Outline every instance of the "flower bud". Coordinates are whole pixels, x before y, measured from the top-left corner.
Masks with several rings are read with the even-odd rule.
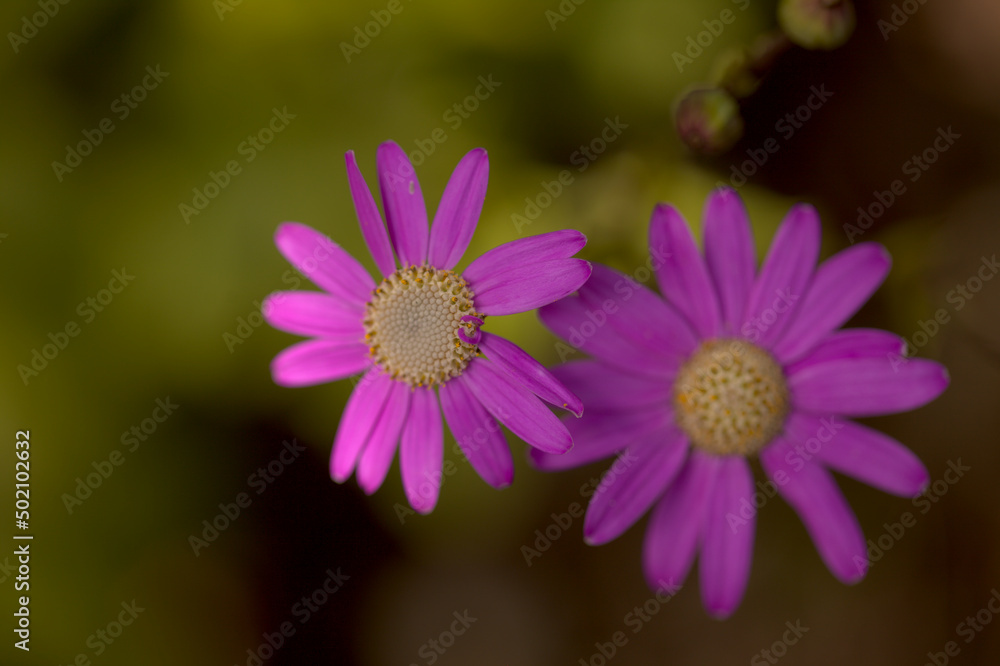
[[[720,154],[731,148],[743,135],[744,125],[736,99],[728,92],[719,88],[699,88],[688,91],[679,101],[675,114],[675,119],[677,130],[683,142],[691,149],[702,154],[713,155]]]
[[[778,8],[778,22],[791,41],[804,48],[826,50],[834,49],[844,44],[852,34],[856,23],[855,9],[851,0],[780,0]]]

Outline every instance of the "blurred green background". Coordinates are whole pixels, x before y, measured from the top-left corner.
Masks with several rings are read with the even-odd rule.
[[[780,658],[786,664],[923,663],[956,640],[956,663],[994,663],[1000,653],[997,626],[987,625],[967,644],[958,624],[984,607],[1000,584],[1000,515],[996,496],[1000,282],[988,282],[958,307],[954,294],[999,247],[1000,8],[988,0],[919,4],[895,32],[879,29],[895,10],[891,2],[858,3],[858,29],[845,47],[831,52],[787,51],[742,108],[747,133],[732,150],[708,160],[685,150],[673,129],[672,106],[682,90],[709,78],[714,59],[775,26],[775,2],[462,2],[409,0],[344,3],[307,2],[11,0],[0,6],[0,92],[0,306],[4,344],[0,346],[0,437],[5,438],[2,495],[13,510],[15,432],[31,429],[31,652],[14,649],[14,540],[0,547],[3,663],[186,664],[253,664],[278,642],[265,664],[601,664],[595,644],[627,632],[613,663],[768,663],[763,655],[797,621],[810,630]],[[918,517],[857,587],[842,586],[826,571],[793,511],[776,499],[760,511],[752,577],[742,607],[725,623],[705,616],[693,574],[685,588],[634,634],[625,617],[653,596],[641,577],[642,522],[609,546],[586,547],[579,518],[529,567],[522,554],[606,464],[550,476],[527,466],[522,443],[508,435],[518,466],[513,487],[495,492],[446,446],[454,467],[432,516],[398,516],[403,496],[397,465],[375,497],[329,480],[326,461],[351,382],[292,390],[271,383],[268,362],[296,338],[257,324],[261,299],[298,279],[272,243],[279,222],[297,220],[325,232],[371,268],[347,189],[343,154],[352,148],[373,188],[376,145],[393,138],[420,162],[417,171],[431,213],[457,159],[476,146],[488,149],[491,163],[488,196],[468,257],[523,235],[576,227],[591,239],[581,256],[630,272],[645,262],[648,215],[659,200],[677,204],[700,233],[701,202],[774,136],[780,148],[740,186],[762,256],[783,214],[797,200],[817,205],[825,222],[824,257],[851,244],[845,229],[899,178],[907,187],[862,236],[886,244],[895,261],[889,280],[852,322],[913,337],[943,307],[949,318],[916,352],[947,364],[953,384],[941,400],[914,412],[870,421],[914,449],[937,481],[957,459],[972,469],[926,510],[843,478],[841,485],[869,537],[876,539],[907,510]],[[490,320],[490,330],[509,336],[546,363],[557,362],[553,337],[529,314]],[[674,57],[727,8],[737,17],[689,64],[679,69]],[[789,137],[775,125],[807,100],[811,86],[826,86],[833,96]],[[914,182],[903,169],[948,127],[961,136]],[[575,179],[526,227],[514,220],[566,168]],[[599,136],[608,119],[623,123],[622,133],[591,161],[576,152]],[[443,635],[464,612],[477,620],[453,640]],[[210,543],[191,545],[213,519],[226,526]],[[287,463],[274,463],[293,440],[306,449]],[[26,371],[49,343],[65,347]],[[494,83],[488,95],[474,96],[483,79]],[[230,508],[244,492],[250,504]]]

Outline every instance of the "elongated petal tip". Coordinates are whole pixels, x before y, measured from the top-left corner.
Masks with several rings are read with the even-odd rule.
[[[561,407],[577,418],[581,418],[584,413],[584,406],[581,400],[574,395],[575,401],[568,403],[564,403]]]

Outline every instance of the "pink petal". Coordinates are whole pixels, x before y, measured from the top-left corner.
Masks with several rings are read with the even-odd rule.
[[[565,426],[538,398],[486,359],[476,358],[471,361],[462,375],[453,380],[465,385],[493,417],[507,427],[510,431],[530,445],[550,453],[563,453],[571,448],[572,440]]]
[[[680,469],[687,455],[688,447],[686,438],[674,428],[663,428],[630,443],[628,448],[619,455],[603,477],[589,503],[584,522],[584,540],[591,545],[599,545],[615,539],[630,527],[661,497]]]
[[[344,342],[337,340],[314,339],[297,343],[285,349],[274,358],[271,364],[272,380],[281,386],[292,387],[309,386],[338,380],[363,371],[372,367],[367,346],[361,343]]]
[[[496,273],[476,282],[468,282],[473,294],[473,301],[477,310],[488,315],[504,315],[525,312],[548,304],[565,297],[578,289],[589,278],[591,271],[590,262],[573,258],[555,260],[534,264],[519,265]]]
[[[693,449],[685,465],[653,510],[646,533],[643,549],[643,568],[647,581],[651,587],[675,587],[683,583],[693,563],[707,508],[714,489],[717,467],[712,456]]]
[[[820,248],[821,230],[820,219],[814,208],[804,203],[793,207],[786,216],[779,227],[751,291],[740,332],[745,337],[751,341],[768,348],[781,338],[781,334],[795,317],[795,313],[803,304],[809,282],[813,275]]]
[[[860,243],[829,258],[818,267],[789,324],[772,348],[775,356],[784,363],[790,363],[801,358],[829,333],[844,324],[871,296],[888,274],[891,258],[882,246],[872,243]]]
[[[566,409],[579,417],[583,411],[583,406],[579,398],[575,395],[549,371],[520,347],[500,336],[483,332],[481,340],[478,344],[479,348],[488,359],[529,390],[550,404]]]
[[[439,396],[445,419],[456,441],[471,465],[482,478],[493,487],[500,488],[510,485],[514,473],[513,460],[500,426],[462,382],[452,380],[440,385]]]
[[[750,290],[753,285],[756,261],[754,243],[749,220],[742,201],[734,190],[723,188],[713,192],[706,203],[703,220],[705,259],[719,299],[723,321],[729,334],[739,331]]]
[[[426,210],[421,189],[414,170],[405,153],[396,143],[389,141],[379,145],[376,158],[380,187],[390,238],[402,266],[418,266],[424,263],[427,257],[429,231]]]
[[[383,484],[396,451],[402,427],[407,417],[412,393],[409,386],[403,382],[393,381],[384,407],[372,431],[367,445],[361,454],[356,473],[359,485],[366,494],[373,494]]]
[[[397,383],[379,369],[373,367],[364,376],[355,388],[344,409],[335,439],[330,462],[330,470],[332,478],[339,483],[345,481],[352,473],[359,454],[369,440],[372,430],[381,414],[393,385]]]
[[[616,328],[607,324],[607,315],[601,310],[595,310],[583,299],[577,296],[571,296],[538,309],[538,316],[544,325],[574,348],[584,351],[613,366],[632,373],[661,378],[667,381],[676,373],[677,365],[676,361],[668,357],[648,353],[647,349],[633,343]],[[556,349],[561,359],[565,360],[568,353],[574,352],[565,345],[557,345]]]
[[[593,414],[588,412],[578,419],[564,419],[563,422],[573,439],[573,447],[567,452],[559,454],[546,453],[535,448],[529,449],[529,456],[538,469],[549,471],[568,469],[588,464],[613,455],[652,432],[667,428],[672,422],[669,410],[648,410],[626,413]]]
[[[322,292],[293,291],[274,293],[267,297],[262,305],[261,310],[267,322],[273,327],[293,334],[323,338],[344,343],[364,341],[364,330],[362,322],[364,315],[364,308],[359,304],[349,304]]]
[[[741,456],[716,457],[717,474],[713,491],[703,522],[702,546],[699,567],[702,598],[707,611],[718,619],[728,617],[738,606],[744,595],[749,577],[755,531],[755,512],[745,510],[746,505],[752,507],[753,475],[745,458]]]
[[[643,409],[664,409],[672,402],[672,388],[670,383],[662,379],[626,372],[597,360],[579,360],[553,367],[551,372],[557,380],[574,391],[589,412],[605,413],[611,411],[616,412]]]
[[[579,293],[599,321],[603,318],[624,337],[645,348],[648,353],[670,359],[670,363],[678,365],[697,347],[698,340],[685,319],[658,295],[629,277],[604,265],[595,263],[589,280],[579,289]]]
[[[803,411],[821,414],[835,413],[847,416],[875,416],[911,410],[928,403],[940,395],[950,382],[945,367],[932,361],[917,359],[893,363],[884,358],[842,358],[806,366],[787,379],[793,405]]]
[[[901,357],[905,351],[905,340],[884,330],[857,328],[855,329],[844,329],[833,332],[816,345],[804,358],[785,367],[785,375],[792,376],[812,365],[845,358],[880,358],[884,360],[890,358]]]
[[[384,276],[390,276],[396,269],[395,261],[385,226],[370,190],[360,171],[353,151],[348,151],[345,156],[350,190],[362,233],[371,254],[378,268]]]
[[[452,269],[461,259],[474,233],[483,206],[487,188],[489,165],[486,151],[480,147],[465,155],[456,167],[445,189],[438,207],[430,233],[429,264],[440,269]]]
[[[792,450],[784,461],[791,465],[793,471],[800,469],[806,462],[814,459],[833,469],[886,492],[905,497],[914,497],[924,491],[930,480],[927,470],[916,455],[897,441],[882,433],[837,416],[819,416],[793,412],[785,424],[785,439]]]
[[[348,303],[363,304],[370,298],[375,283],[365,269],[346,251],[324,235],[307,226],[292,221],[280,224],[275,234],[275,242],[279,250],[292,265],[322,289]]]
[[[427,514],[433,510],[438,499],[442,478],[443,454],[443,429],[438,399],[433,389],[428,387],[417,387],[413,392],[409,414],[403,427],[400,450],[400,464],[404,490],[411,506],[420,513]]]
[[[701,337],[714,337],[719,334],[721,323],[718,299],[705,265],[688,225],[677,210],[667,204],[660,204],[655,207],[650,223],[649,234],[649,245],[660,290],[668,302],[684,315]]]
[[[488,279],[493,275],[519,265],[531,265],[559,259],[566,259],[575,255],[586,243],[586,237],[580,232],[573,230],[561,230],[515,240],[496,247],[486,252],[469,264],[461,274],[470,284]]]
[[[760,458],[764,470],[777,486],[779,492],[800,517],[827,567],[840,581],[850,584],[863,578],[868,568],[864,536],[855,516],[829,472],[813,461],[792,465],[787,461],[796,454],[788,442],[780,438],[761,451]]]

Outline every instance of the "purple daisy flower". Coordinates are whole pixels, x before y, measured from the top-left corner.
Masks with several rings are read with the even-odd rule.
[[[949,383],[945,369],[934,361],[902,359],[906,344],[892,333],[870,329],[837,330],[863,305],[888,274],[890,259],[884,248],[874,243],[857,244],[816,266],[821,236],[819,217],[810,205],[796,205],[786,216],[759,271],[747,215],[739,197],[729,189],[711,194],[704,213],[704,258],[683,218],[673,207],[661,204],[654,209],[649,232],[651,263],[664,298],[611,268],[594,264],[592,278],[573,296],[540,309],[541,320],[557,335],[595,358],[566,363],[552,370],[588,406],[585,417],[567,423],[575,448],[561,457],[532,450],[535,465],[546,470],[566,469],[620,453],[588,505],[584,526],[585,540],[596,545],[615,539],[652,507],[644,543],[643,568],[650,586],[683,581],[700,551],[699,577],[704,607],[715,617],[729,616],[741,601],[749,576],[755,527],[754,482],[748,458],[757,454],[766,474],[802,520],[828,569],[842,582],[855,583],[867,572],[866,546],[860,526],[829,470],[840,472],[898,496],[915,496],[928,484],[928,473],[917,457],[897,441],[843,417],[875,416],[914,409],[936,398]]]
[[[314,338],[294,345],[277,355],[270,366],[275,383],[291,387],[314,385],[364,373],[344,409],[333,447],[330,465],[332,478],[343,483],[355,470],[360,487],[369,495],[381,487],[399,444],[402,479],[407,498],[416,511],[428,514],[436,504],[442,476],[443,438],[441,412],[468,461],[484,480],[496,487],[508,486],[513,477],[513,460],[497,421],[535,448],[553,454],[565,452],[573,444],[565,426],[538,398],[580,415],[582,403],[532,357],[512,342],[481,330],[487,316],[526,312],[574,292],[590,277],[590,263],[572,257],[585,245],[586,237],[574,230],[559,231],[516,240],[488,251],[459,272],[454,271],[475,231],[487,189],[488,161],[485,149],[472,150],[459,162],[444,191],[433,225],[429,226],[421,188],[404,151],[395,142],[385,142],[377,150],[377,169],[388,231],[351,150],[346,155],[348,179],[361,230],[382,278],[378,285],[359,262],[325,236],[306,226],[291,222],[280,225],[274,238],[281,253],[326,293],[297,291],[272,294],[263,306],[267,321],[277,329]]]

